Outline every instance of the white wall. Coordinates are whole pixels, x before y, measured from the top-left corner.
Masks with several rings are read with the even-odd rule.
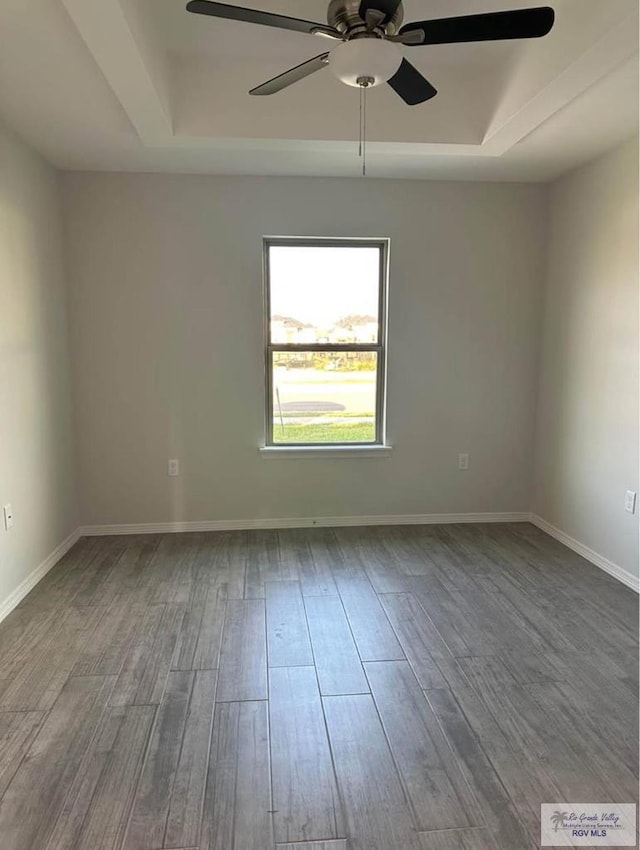
[[[502,184],[415,183],[394,181],[233,178],[158,175],[68,174],[63,179],[70,275],[80,474],[84,523],[95,524],[295,517],[520,511],[530,508],[541,290],[545,251],[545,188]],[[395,449],[389,459],[263,460],[256,449],[263,442],[264,390],[261,241],[263,235],[391,236],[389,387],[389,438]],[[165,470],[169,456],[181,458],[183,476],[169,480]],[[471,470],[457,471],[457,452],[471,452]]]
[[[0,605],[77,526],[65,283],[62,256],[61,224],[56,173],[10,133],[0,128],[0,507],[11,502],[15,516],[15,527],[7,533],[0,517]]]
[[[556,182],[551,191],[549,264],[546,288],[540,386],[534,509],[542,518],[628,572],[638,576],[638,517],[624,512],[625,490],[638,491],[639,437],[638,385],[639,381],[638,298],[638,143],[637,138],[604,157]]]

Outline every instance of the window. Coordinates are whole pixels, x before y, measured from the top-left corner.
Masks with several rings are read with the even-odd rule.
[[[388,241],[377,240],[265,239],[267,420],[267,446],[351,446],[382,445],[384,441],[385,344],[386,338],[386,290]]]

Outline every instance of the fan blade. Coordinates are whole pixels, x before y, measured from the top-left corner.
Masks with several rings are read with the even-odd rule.
[[[395,92],[409,105],[416,105],[424,102],[430,99],[436,95],[437,91],[422,75],[414,66],[404,58],[399,69],[396,73],[388,82]]]
[[[329,53],[325,52],[283,73],[253,89],[249,93],[252,95],[271,95],[320,70],[328,65],[329,57]]]
[[[383,14],[382,23],[388,23],[394,17],[401,3],[401,0],[362,0],[359,10],[359,16],[363,21],[367,21],[367,14],[372,11],[379,12]]]
[[[400,28],[400,35],[420,30],[425,37],[420,43],[425,45],[514,39],[537,38],[547,35],[553,27],[555,16],[554,10],[550,6],[465,16],[410,23]]]
[[[190,0],[186,7],[187,11],[199,14],[268,26],[311,34],[318,34],[327,35],[341,40],[342,36],[339,31],[327,25],[256,10],[233,6],[208,0]]]

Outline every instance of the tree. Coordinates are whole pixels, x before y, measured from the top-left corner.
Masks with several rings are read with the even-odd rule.
[[[569,816],[568,812],[555,811],[550,820],[555,826],[553,831],[557,832],[559,828]]]

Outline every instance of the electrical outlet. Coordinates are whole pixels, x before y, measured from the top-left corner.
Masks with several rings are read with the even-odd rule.
[[[4,522],[5,530],[8,531],[12,528],[14,524],[14,520],[12,507],[10,504],[6,504],[3,509]]]
[[[458,456],[458,470],[469,470],[469,453],[460,453]]]
[[[178,477],[180,473],[179,470],[179,459],[169,459],[168,464],[168,475],[171,477]]]
[[[636,506],[637,496],[636,492],[630,491],[626,491],[625,500],[625,510],[631,514],[635,514]]]

